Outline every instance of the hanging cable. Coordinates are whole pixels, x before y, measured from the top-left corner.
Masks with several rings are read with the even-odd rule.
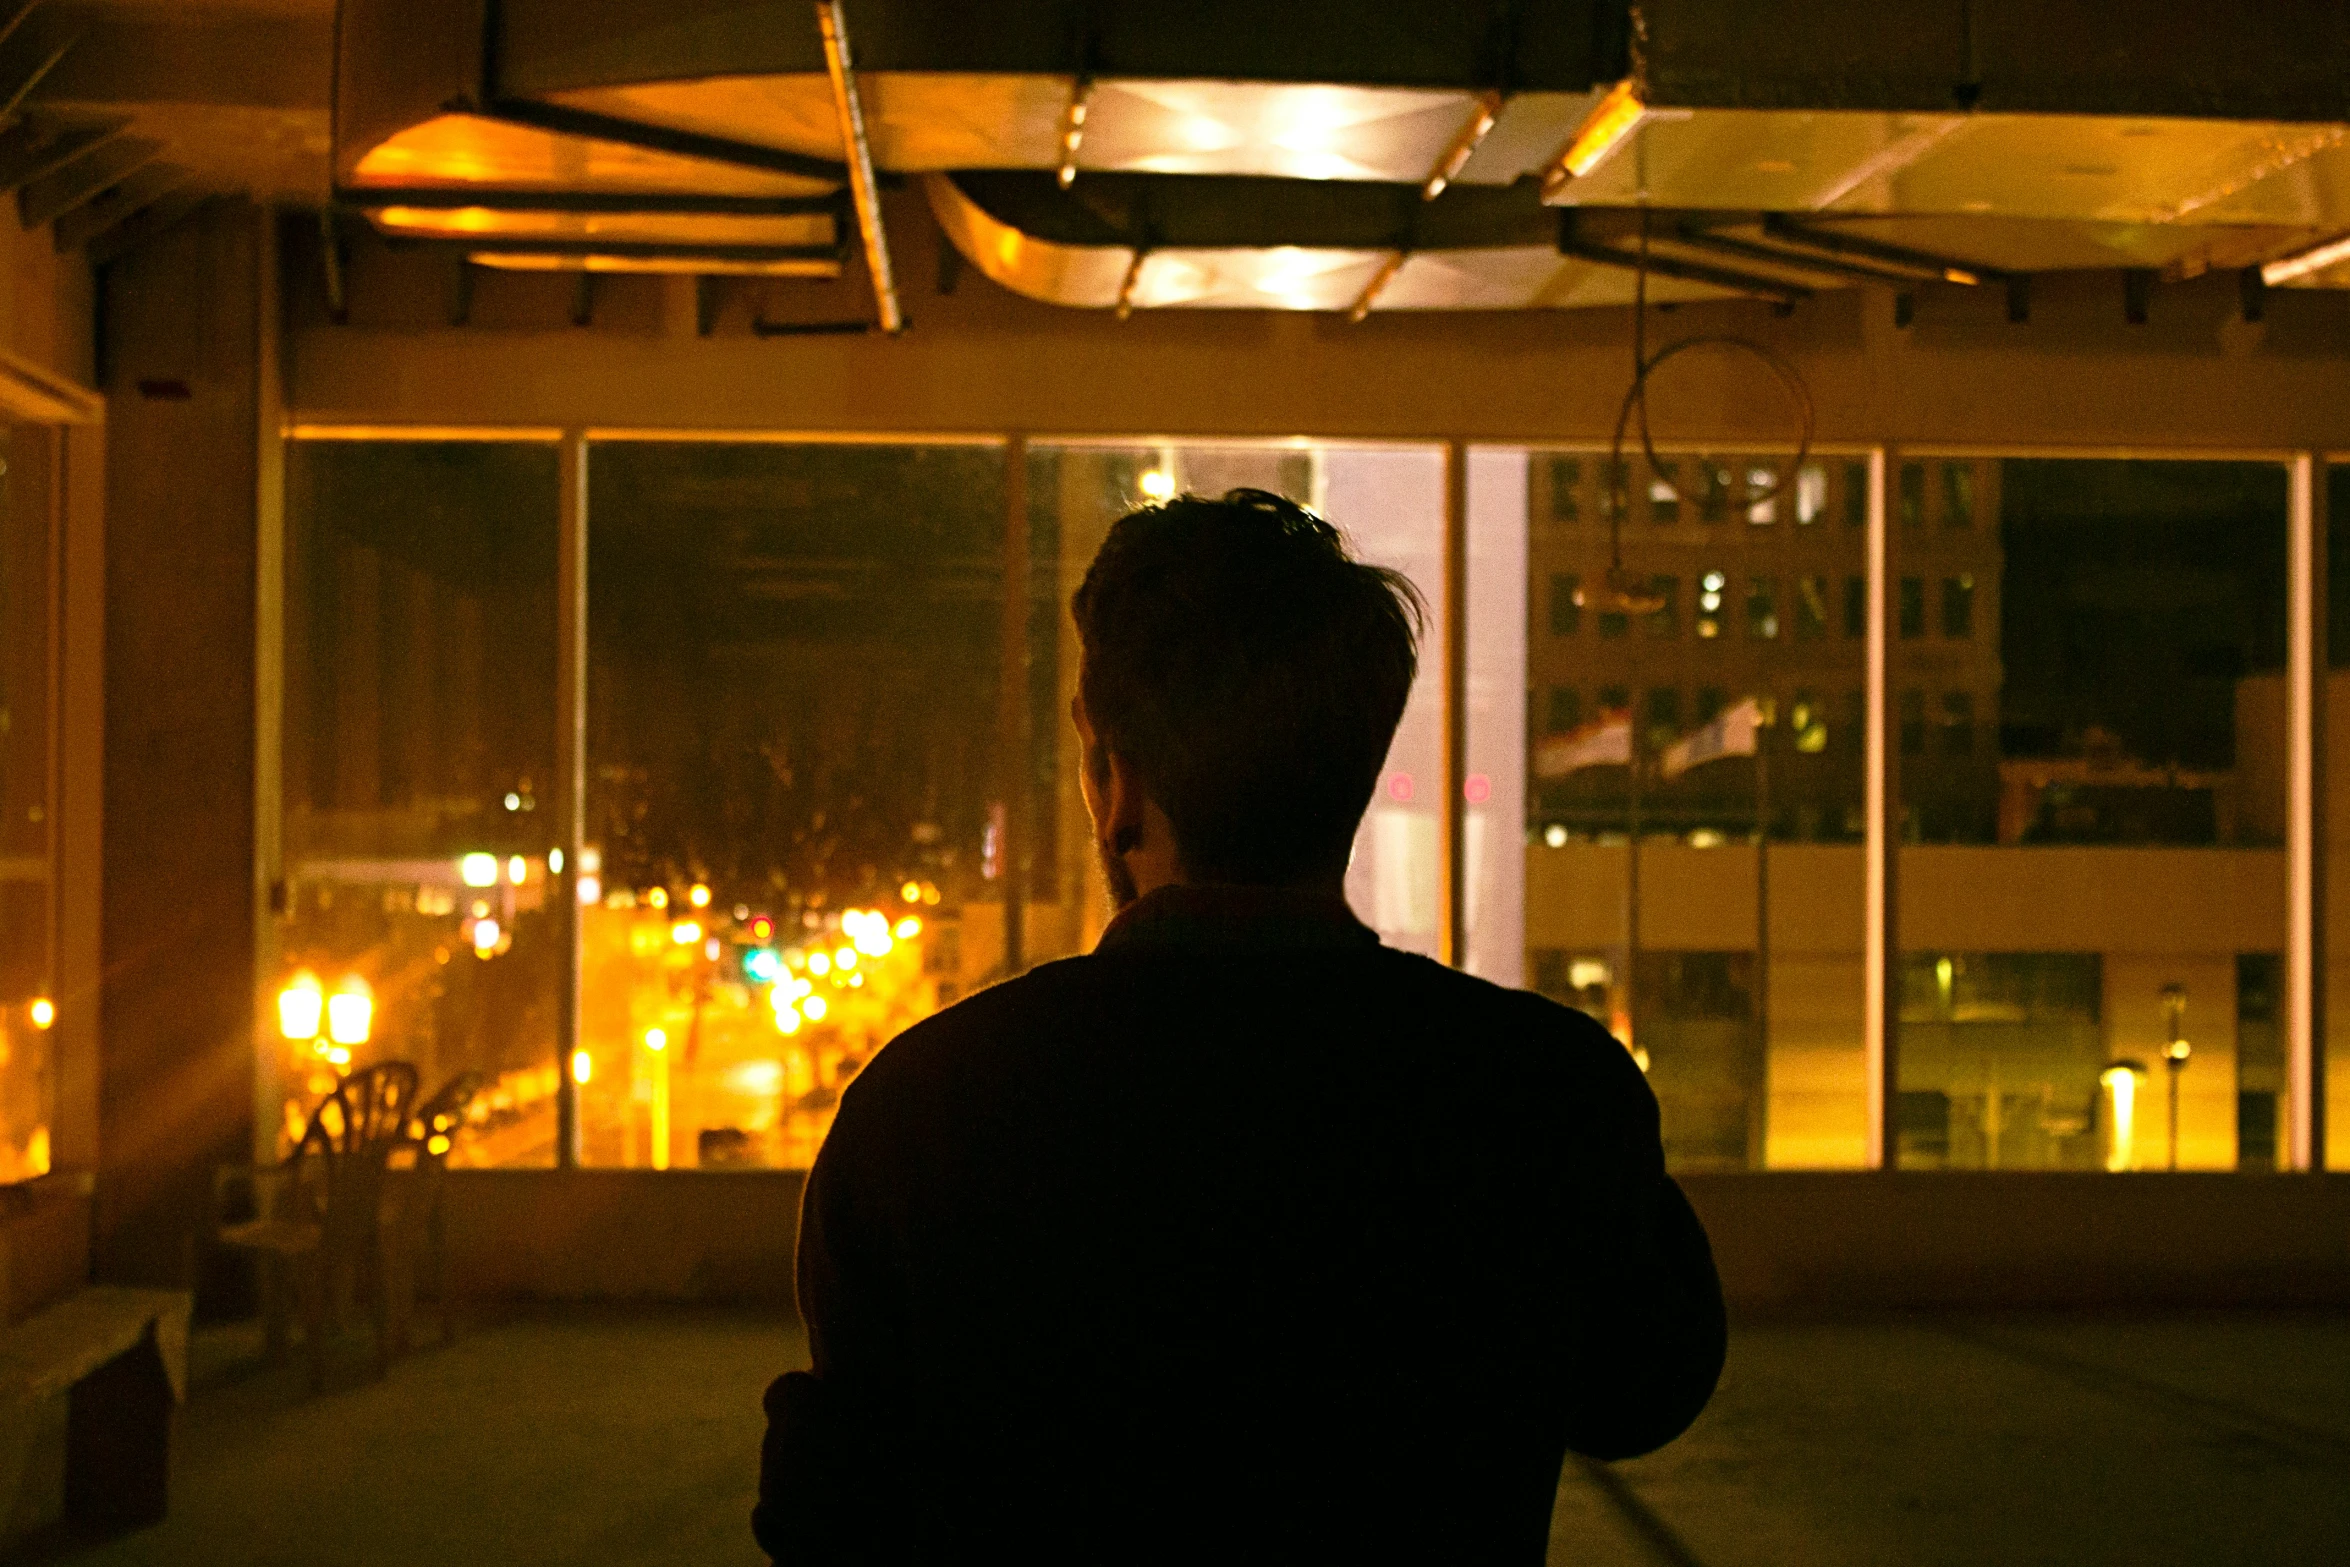
[[[1746,488],[1740,505],[1748,509],[1773,500],[1795,483],[1815,439],[1816,413],[1809,391],[1794,365],[1776,350],[1749,338],[1720,333],[1679,340],[1649,355],[1646,328],[1650,213],[1640,208],[1633,325],[1634,375],[1619,409],[1610,446],[1608,475],[1610,554],[1607,589],[1614,608],[1628,614],[1649,614],[1663,607],[1663,600],[1646,579],[1635,579],[1624,570],[1621,548],[1623,521],[1629,509],[1629,487],[1624,452],[1627,434],[1636,416],[1640,447],[1654,485],[1676,503],[1684,498],[1658,457],[1649,423],[1647,403],[1647,385],[1659,367],[1688,350],[1710,347],[1742,351],[1760,360],[1772,371],[1797,413],[1800,427],[1796,451],[1777,480],[1765,488]]]

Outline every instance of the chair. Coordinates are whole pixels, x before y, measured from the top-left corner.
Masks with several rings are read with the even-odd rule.
[[[377,1371],[386,1368],[391,1347],[383,1217],[386,1166],[392,1154],[403,1146],[417,1091],[417,1071],[405,1062],[388,1062],[366,1068],[343,1078],[314,1111],[294,1152],[277,1166],[222,1170],[215,1199],[239,1176],[251,1182],[257,1218],[220,1227],[221,1244],[254,1254],[259,1261],[267,1353],[276,1360],[286,1348],[289,1303],[300,1307],[314,1392],[324,1387],[326,1330],[331,1322],[340,1322],[363,1283],[373,1309]]]
[[[393,1354],[404,1353],[409,1346],[410,1326],[415,1310],[417,1259],[421,1253],[432,1293],[440,1308],[442,1344],[455,1341],[454,1302],[447,1276],[444,1178],[448,1156],[463,1126],[466,1108],[488,1081],[482,1073],[469,1070],[454,1075],[415,1111],[405,1127],[405,1151],[394,1154],[385,1207],[384,1279]]]

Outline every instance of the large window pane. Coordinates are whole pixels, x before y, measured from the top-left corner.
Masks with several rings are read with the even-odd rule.
[[[53,984],[54,860],[50,764],[53,732],[53,543],[46,498],[50,441],[45,429],[18,427],[0,447],[0,690],[0,1184],[26,1179],[48,1171],[55,1088],[52,1031],[56,1020]]]
[[[582,1160],[590,1164],[651,1167],[808,1164],[848,1080],[896,1032],[1007,971],[1006,883],[1056,874],[1018,796],[1007,808],[1002,695],[1006,531],[1002,450],[992,446],[924,446],[617,443],[590,451],[588,851],[598,900],[583,911]],[[1060,949],[1055,916],[1022,896],[1026,960]],[[1050,643],[1033,677],[1048,698],[1053,678]]]
[[[546,900],[555,742],[557,454],[551,443],[298,440],[289,444],[287,478],[284,984],[293,991],[278,1070],[287,1138],[338,1073],[390,1058],[414,1062],[427,1093],[461,1070],[487,1079],[452,1162],[501,1165],[550,1163],[555,1145],[557,921]],[[304,990],[371,997],[366,1034],[334,1022],[359,1010],[302,1004]]]
[[[1471,465],[1471,752],[1503,726],[1479,706],[1481,670],[1514,651],[1528,695],[1516,716],[1523,771],[1524,981],[1609,1023],[1647,1070],[1662,1107],[1668,1159],[1682,1169],[1858,1165],[1865,1155],[1866,1099],[1861,1040],[1861,812],[1863,641],[1846,633],[1848,584],[1862,581],[1864,534],[1825,521],[1866,514],[1866,464],[1738,452],[1678,456],[1656,473],[1636,458],[1627,482],[1648,499],[1647,522],[1621,538],[1632,602],[1611,592],[1605,455],[1489,452]],[[1489,586],[1478,562],[1504,556],[1488,532],[1525,541],[1514,595]],[[1529,614],[1543,584],[1577,583],[1590,615]],[[1633,835],[1639,837],[1637,954],[1626,940]],[[1497,641],[1488,605],[1515,616],[1511,643]],[[1648,635],[1608,637],[1609,617],[1640,620]],[[1626,755],[1636,743],[1643,772],[1636,792]],[[1769,865],[1758,868],[1758,842],[1768,834]]]
[[[1932,1168],[2167,1168],[2228,1168],[2274,1161],[2280,1103],[2271,956],[2283,942],[2285,476],[2277,464],[2098,460],[1980,460],[1913,455],[1902,497],[1941,511],[1895,539],[1902,581],[1932,584],[1933,611],[1913,628],[1906,595],[1892,673],[1901,719],[1903,970],[1896,1143],[1902,1165]]]

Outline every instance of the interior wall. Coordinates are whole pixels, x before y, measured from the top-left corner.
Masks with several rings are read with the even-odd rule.
[[[108,348],[101,389],[110,398],[102,1028],[96,1273],[107,1282],[186,1285],[216,1166],[250,1154],[252,1109],[253,839],[256,542],[257,208],[219,201],[113,265],[103,283]]]

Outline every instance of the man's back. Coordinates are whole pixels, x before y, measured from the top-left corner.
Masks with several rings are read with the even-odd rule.
[[[1540,1562],[1562,1454],[1643,1452],[1678,1434],[1709,1396],[1722,1354],[1720,1299],[1702,1233],[1662,1170],[1652,1097],[1622,1048],[1581,1015],[1384,948],[1332,898],[1178,887],[1132,907],[1093,956],[1054,964],[975,997],[902,1036],[852,1086],[808,1190],[800,1283],[817,1369],[775,1388],[758,1532],[778,1558],[1130,1560],[1215,1553],[1220,1559]]]

